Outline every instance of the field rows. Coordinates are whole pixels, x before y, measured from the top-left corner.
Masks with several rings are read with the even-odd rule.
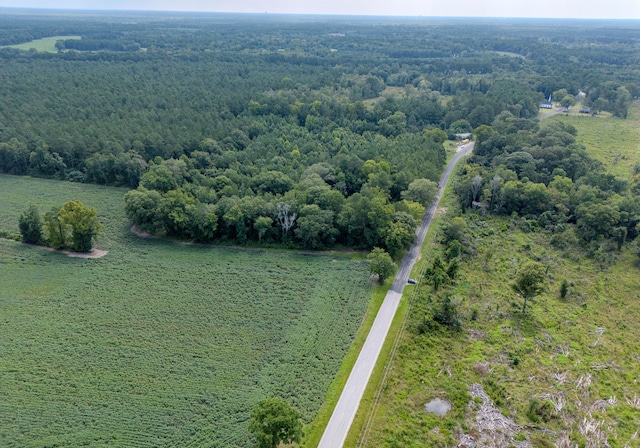
[[[0,239],[0,342],[0,446],[13,447],[54,445],[63,446],[235,446],[248,444],[247,421],[251,407],[264,396],[281,395],[301,411],[308,422],[316,413],[365,312],[369,293],[366,263],[340,257],[299,255],[294,253],[213,248],[144,239],[130,235],[119,207],[123,190],[0,176],[0,228],[17,228],[18,205],[35,200],[44,211],[48,202],[60,204],[70,196],[112,213],[105,217],[105,234],[100,241],[111,251],[103,258],[94,260],[76,259]]]

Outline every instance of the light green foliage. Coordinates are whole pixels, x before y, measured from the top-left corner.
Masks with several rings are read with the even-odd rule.
[[[44,225],[47,235],[48,244],[55,249],[69,249],[78,252],[89,252],[92,250],[94,238],[99,235],[102,229],[102,225],[97,218],[97,212],[95,209],[88,207],[76,200],[66,202],[60,209],[53,208],[49,213],[45,214],[45,223]]]
[[[384,282],[387,278],[392,275],[396,268],[396,266],[389,254],[381,248],[375,247],[367,257],[370,261],[369,269],[371,273],[378,276],[380,284]]]
[[[568,90],[563,88],[557,90],[552,93],[552,100],[556,102],[560,102],[565,96],[569,95]]]
[[[63,226],[59,216],[59,209],[53,208],[44,215],[44,227],[46,231],[47,238],[46,239],[48,245],[55,249],[63,249],[71,244],[71,239],[70,228],[67,226]]]
[[[560,102],[561,106],[565,108],[568,108],[574,105],[575,105],[575,98],[571,95],[565,95]]]
[[[437,183],[427,179],[416,179],[410,183],[407,190],[402,192],[402,198],[410,201],[417,202],[426,207],[430,205],[435,198],[437,191]]]
[[[421,222],[423,216],[425,211],[425,207],[418,203],[411,201],[403,200],[394,204],[396,211],[401,212],[399,211],[405,212],[412,216],[416,221]]]
[[[82,252],[89,252],[92,248],[94,238],[99,235],[102,229],[102,225],[97,218],[97,210],[86,206],[79,201],[73,200],[65,203],[59,211],[59,219],[71,228],[72,242],[71,248],[75,251]]]
[[[124,189],[37,179],[0,176],[0,229],[17,229],[19,216],[27,199],[44,211],[74,198],[95,206],[105,227],[99,247],[110,251],[105,257],[94,260],[79,259],[0,239],[0,306],[3,320],[0,329],[0,388],[4,396],[0,410],[0,446],[208,446],[251,446],[247,424],[252,407],[264,396],[279,395],[298,409],[306,423],[313,419],[366,312],[370,289],[368,263],[339,256],[313,256],[274,251],[238,250],[188,245],[137,237],[129,232],[130,226],[123,210]]]
[[[402,251],[408,249],[416,240],[416,232],[419,222],[406,212],[396,212],[393,217],[390,227],[387,229],[387,233],[385,239],[385,244],[392,258],[396,258]]]
[[[273,228],[273,219],[269,217],[259,216],[254,223],[254,228],[258,231],[259,237],[259,241],[260,243],[266,232]]]
[[[253,409],[249,423],[249,432],[257,439],[259,448],[275,448],[282,443],[289,444],[295,442],[300,442],[302,434],[302,423],[299,413],[284,400],[280,398],[268,398],[260,401]]]
[[[455,217],[445,224],[443,230],[444,230],[445,242],[449,242],[455,240],[459,241],[460,243],[464,243],[468,226],[464,218],[462,217]]]
[[[602,115],[594,117],[588,116],[569,116],[557,115],[550,119],[559,121],[574,126],[578,132],[578,142],[584,145],[590,155],[603,162],[608,172],[627,179],[632,175],[634,166],[640,162],[640,153],[637,149],[637,143],[640,139],[640,101],[636,100],[630,108],[627,119],[623,120],[616,118]]]

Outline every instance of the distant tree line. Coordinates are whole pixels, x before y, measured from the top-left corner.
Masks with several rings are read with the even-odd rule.
[[[541,100],[551,94],[570,100],[581,90],[586,92],[585,104],[624,117],[632,98],[638,95],[639,51],[633,44],[633,34],[623,27],[597,26],[560,28],[523,23],[516,27],[486,23],[407,23],[381,19],[375,26],[350,19],[311,21],[249,16],[232,20],[218,15],[167,17],[142,15],[132,24],[131,17],[114,15],[108,23],[99,19],[9,15],[0,18],[0,41],[13,43],[48,36],[80,35],[83,39],[58,41],[58,54],[0,49],[2,104],[0,108],[0,172],[135,188],[127,197],[127,212],[134,223],[146,231],[200,241],[283,243],[317,249],[342,244],[364,248],[381,247],[396,255],[410,243],[415,226],[445,163],[444,141],[477,129],[476,162],[482,167],[469,179],[470,205],[487,199],[485,192],[497,174],[503,183],[516,180],[529,195],[528,182],[550,184],[561,168],[574,183],[592,164],[576,146],[570,132],[537,128],[534,118]],[[500,206],[500,212],[538,210],[510,199]],[[490,172],[501,165],[518,177]],[[544,39],[531,39],[544,30]],[[513,139],[531,140],[515,144]]]

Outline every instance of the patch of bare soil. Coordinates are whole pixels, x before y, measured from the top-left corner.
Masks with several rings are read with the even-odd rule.
[[[77,258],[91,259],[95,259],[100,258],[108,254],[109,251],[105,250],[93,249],[89,252],[84,253],[76,252],[65,250],[59,250],[44,246],[35,246],[49,251],[54,252],[65,254],[70,257]]]
[[[138,227],[134,225],[134,226],[131,227],[130,231],[136,235],[140,237],[147,238],[158,238],[158,237],[151,234],[143,231],[138,228]]]
[[[70,257],[79,258],[91,259],[95,259],[100,258],[108,254],[109,251],[106,250],[92,249],[92,251],[88,253],[81,253],[66,251],[62,252],[66,254]]]

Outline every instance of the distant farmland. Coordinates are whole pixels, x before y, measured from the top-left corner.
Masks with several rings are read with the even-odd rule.
[[[0,239],[0,395],[0,447],[41,446],[247,446],[247,419],[252,406],[263,396],[280,395],[301,410],[307,422],[314,416],[366,311],[370,291],[366,264],[348,258],[274,251],[213,248],[139,238],[129,233],[121,199],[125,190],[47,180],[0,176],[0,228],[16,232],[18,214],[32,202],[43,212],[73,198],[97,209],[106,231],[96,246],[111,251],[104,258],[93,260],[77,259]]]
[[[52,36],[54,37],[49,37],[35,40],[28,42],[20,44],[8,46],[8,47],[23,50],[29,50],[33,49],[38,51],[54,53],[58,51],[55,46],[56,42],[60,40],[80,40],[82,36]]]

